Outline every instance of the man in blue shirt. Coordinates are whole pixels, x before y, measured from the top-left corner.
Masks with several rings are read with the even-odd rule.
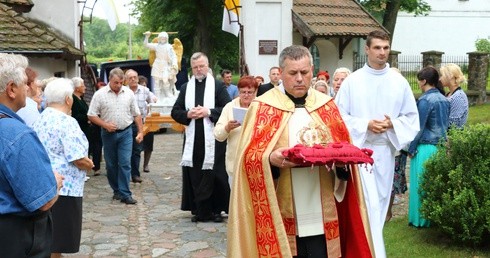
[[[221,73],[222,79],[230,96],[230,100],[231,98],[232,100],[237,97],[238,97],[239,94],[237,86],[231,83],[232,81],[232,73],[230,70],[226,69],[223,69]]]
[[[27,90],[27,77],[25,72],[28,62],[24,56],[0,53],[0,114],[0,244],[0,254],[4,257],[49,257],[51,245],[51,229],[52,225],[50,209],[57,199],[63,178],[56,173],[53,173],[47,153],[33,130],[29,128],[15,112],[25,106]]]

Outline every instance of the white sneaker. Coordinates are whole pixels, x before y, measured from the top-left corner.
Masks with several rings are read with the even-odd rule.
[[[91,178],[87,176],[86,175],[84,180],[85,182],[89,180]]]

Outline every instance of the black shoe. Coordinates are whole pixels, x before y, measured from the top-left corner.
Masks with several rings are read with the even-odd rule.
[[[114,194],[112,198],[114,200],[121,200],[122,199],[120,195],[118,194]]]
[[[194,215],[191,219],[192,222],[203,222],[214,221],[214,216],[211,214],[207,215],[209,216],[204,216]]]
[[[136,200],[131,197],[129,197],[125,199],[121,199],[121,202],[127,204],[136,204],[137,202]]]
[[[220,223],[223,222],[223,216],[222,218],[221,214],[215,214],[214,217],[213,221],[216,223]]]
[[[199,220],[198,216],[197,215],[194,215],[193,217],[192,215],[191,222],[198,222]]]
[[[143,181],[139,176],[135,176],[133,177],[132,178],[132,182],[137,183],[141,183]]]

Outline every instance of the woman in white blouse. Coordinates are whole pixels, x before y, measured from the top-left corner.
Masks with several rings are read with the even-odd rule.
[[[241,109],[241,113],[248,107],[255,97],[258,86],[257,82],[253,76],[245,76],[239,79],[238,85],[239,97],[234,99],[224,106],[220,117],[214,128],[214,134],[216,139],[221,142],[227,140],[226,159],[226,171],[228,172],[230,187],[234,173],[233,169],[236,156],[236,150],[241,130],[241,123],[233,116],[234,109]],[[239,110],[234,112],[240,112]]]

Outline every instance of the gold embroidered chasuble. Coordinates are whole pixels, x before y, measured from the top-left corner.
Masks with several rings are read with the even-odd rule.
[[[294,103],[283,93],[278,89],[272,89],[256,99],[250,106],[242,127],[242,132],[237,151],[236,174],[232,187],[228,225],[228,257],[290,257],[296,254],[296,237],[297,233],[291,182],[291,169],[282,169],[276,187],[273,181],[269,163],[269,156],[272,151],[281,147],[287,147],[289,143],[288,122],[295,109]],[[334,171],[329,171],[324,167],[320,167],[321,202],[322,204],[324,233],[327,241],[327,252],[330,257],[346,257],[342,253],[341,239],[337,206],[334,195]],[[350,141],[348,132],[332,99],[324,94],[310,90],[306,99],[305,108],[315,123],[325,125],[330,136],[330,140],[335,142]],[[362,242],[360,248],[359,257],[371,257],[371,241],[369,235],[366,212],[359,179],[355,166],[351,166],[351,174],[352,180],[348,186],[351,190],[349,200],[355,203],[358,221],[355,222],[361,236],[358,241]]]

